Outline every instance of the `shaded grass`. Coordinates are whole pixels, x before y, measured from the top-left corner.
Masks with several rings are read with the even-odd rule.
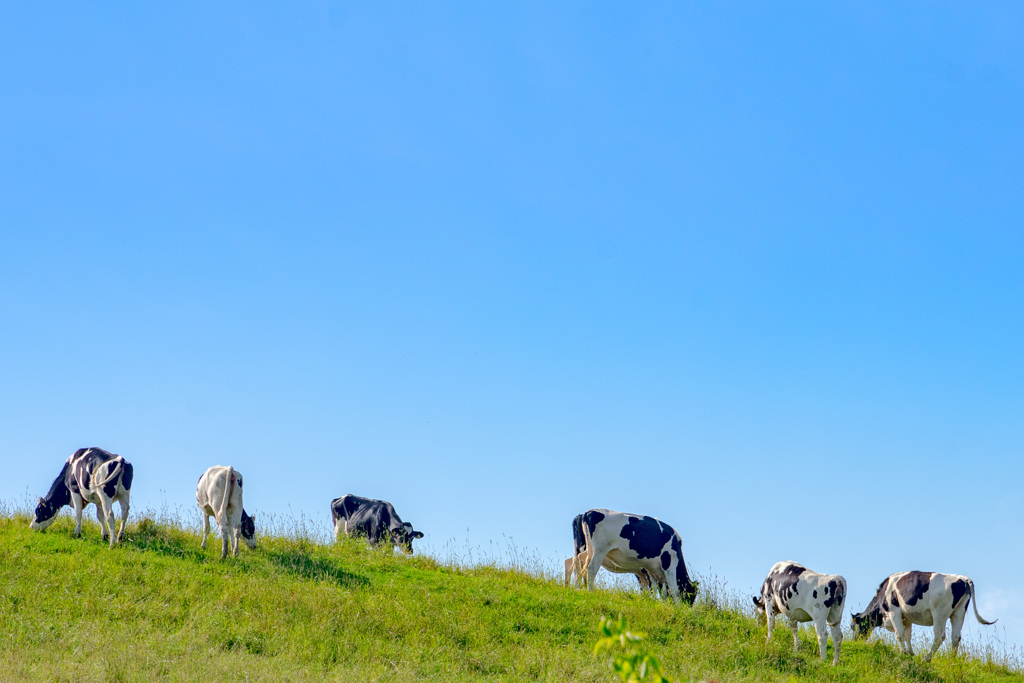
[[[0,679],[67,680],[215,679],[220,680],[492,680],[611,681],[607,660],[591,654],[601,616],[623,613],[674,680],[783,681],[791,680],[968,681],[1022,680],[1021,676],[989,661],[940,655],[930,664],[900,654],[886,643],[845,642],[840,667],[819,662],[813,637],[802,633],[801,651],[793,654],[789,632],[781,624],[772,643],[714,580],[704,579],[705,593],[692,609],[613,589],[588,592],[564,589],[552,578],[502,566],[463,567],[422,556],[400,556],[355,541],[329,545],[299,524],[294,534],[261,537],[256,551],[241,547],[238,558],[219,559],[220,543],[201,550],[196,532],[172,521],[144,518],[129,527],[124,545],[111,551],[99,541],[98,527],[86,525],[84,539],[71,538],[73,521],[62,517],[45,534],[29,531],[27,516],[13,513],[0,517]]]

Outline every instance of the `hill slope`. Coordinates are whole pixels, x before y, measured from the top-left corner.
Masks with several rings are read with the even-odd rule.
[[[931,664],[898,654],[887,644],[844,642],[841,664],[835,668],[819,662],[809,635],[797,655],[791,652],[789,632],[781,624],[771,645],[751,619],[701,599],[693,609],[623,592],[567,590],[552,581],[511,570],[488,567],[465,569],[448,567],[430,558],[393,556],[354,541],[330,547],[283,537],[261,537],[258,550],[241,549],[238,558],[221,561],[217,535],[204,552],[192,532],[146,520],[129,526],[126,544],[112,551],[99,542],[97,526],[86,527],[85,539],[71,538],[72,521],[62,517],[45,533],[30,532],[25,515],[0,516],[0,680],[147,680],[155,678],[225,680],[415,680],[419,679],[613,681],[607,658],[592,655],[601,616],[623,613],[633,630],[647,632],[646,644],[674,680],[709,677],[730,681],[824,680],[829,681],[1024,681],[1023,676],[980,660],[939,655]]]

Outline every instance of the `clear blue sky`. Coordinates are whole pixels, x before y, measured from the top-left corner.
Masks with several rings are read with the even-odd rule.
[[[592,506],[653,514],[677,527],[691,568],[752,591],[773,563],[786,558],[848,577],[852,607],[863,608],[884,575],[909,568],[964,573],[976,579],[982,614],[1024,645],[1021,527],[1024,457],[1024,8],[1018,2],[641,3],[516,3],[145,3],[99,8],[83,3],[6,3],[0,10],[0,431],[6,440],[0,499],[42,495],[72,450],[93,444],[123,454],[136,465],[135,506],[193,506],[195,480],[209,464],[233,464],[247,475],[247,509],[327,518],[330,499],[348,492],[386,499],[427,535],[425,547],[512,540],[554,562],[570,553],[572,515]]]

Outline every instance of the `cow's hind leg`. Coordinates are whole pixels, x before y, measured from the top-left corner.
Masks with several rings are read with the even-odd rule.
[[[96,513],[96,517],[101,529],[101,541],[108,541],[108,532],[105,519],[104,520],[103,510],[101,505],[97,504],[95,512]]]
[[[121,523],[117,535],[117,543],[121,543],[125,532],[126,523],[130,507],[127,492],[119,501],[121,508]]]
[[[799,648],[799,638],[798,634],[799,628],[799,622],[793,619],[789,619],[789,626],[793,636],[793,642],[794,652],[797,652]]]
[[[588,590],[593,590],[595,578],[601,567],[606,554],[593,553],[588,555],[584,562],[585,571],[580,574],[586,576]]]
[[[227,520],[218,520],[221,529],[222,547],[222,551],[221,558],[223,559],[227,557],[230,542],[229,539],[231,532],[230,526]]]
[[[106,520],[106,535],[103,536],[105,540],[109,534],[109,547],[113,548],[116,542],[115,525],[115,518],[113,510],[113,499],[107,498],[104,494],[99,497],[103,507],[103,513]]]
[[[929,652],[924,657],[924,661],[929,661],[941,645],[945,638],[945,626],[946,620],[935,618],[933,614],[933,635],[934,637],[932,646]]]
[[[202,535],[201,548],[205,549],[207,544],[207,540],[210,530],[210,526],[209,515],[204,511],[202,511]]]
[[[826,660],[827,654],[827,646],[828,634],[827,625],[824,618],[819,618],[814,621],[813,624],[818,640],[820,657],[823,662]]]
[[[232,557],[237,557],[240,537],[240,528],[241,524],[239,519],[240,515],[231,515],[229,522],[231,530],[232,552]]]
[[[834,654],[833,665],[838,665],[839,660],[841,644],[843,640],[841,621],[838,621],[833,624],[829,624],[833,643]]]
[[[951,630],[951,642],[954,655],[958,654],[958,649],[961,639],[961,633],[966,615],[966,602],[962,609],[955,610],[950,618]]]

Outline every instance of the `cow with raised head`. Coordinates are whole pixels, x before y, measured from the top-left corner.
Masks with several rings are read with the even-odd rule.
[[[414,530],[412,524],[402,521],[391,503],[382,500],[370,499],[348,494],[332,501],[331,509],[336,541],[343,535],[351,537],[366,537],[373,547],[382,541],[389,542],[407,554],[413,554],[412,541],[424,537],[422,532]]]
[[[573,555],[565,560],[565,574],[564,585],[568,588],[572,583],[573,579],[584,580],[584,569],[583,565],[586,557],[586,541],[583,529],[584,514],[579,514],[573,519],[572,526],[574,541],[574,550]],[[635,572],[641,592],[652,592],[657,589],[659,595],[663,594],[668,587],[652,581],[650,576],[645,569],[641,568],[639,572]],[[610,557],[606,556],[602,563],[603,568],[614,573],[631,573],[614,563]]]
[[[767,640],[771,641],[776,612],[787,616],[794,639],[794,652],[799,648],[798,622],[813,622],[816,632],[822,661],[826,660],[827,638],[826,624],[831,630],[834,652],[833,665],[838,664],[842,639],[841,626],[843,607],[846,597],[846,581],[842,576],[820,574],[809,570],[796,562],[779,562],[772,567],[763,583],[761,595],[753,598],[757,621],[765,614],[768,628]]]
[[[681,599],[692,605],[696,596],[697,584],[690,579],[684,561],[680,536],[672,527],[652,517],[603,509],[592,509],[583,513],[581,522],[585,547],[580,573],[592,590],[596,576],[602,565],[611,572],[637,574],[643,586],[642,574],[646,573],[649,583],[664,588],[677,604]]]
[[[945,638],[945,623],[950,620],[953,652],[957,653],[968,605],[975,596],[975,588],[972,580],[967,576],[916,571],[893,573],[880,584],[875,596],[863,612],[852,615],[852,624],[856,637],[867,637],[874,628],[881,626],[895,633],[902,651],[912,655],[911,634],[913,624],[933,627],[934,640],[931,649],[924,659],[929,661]],[[974,614],[978,622],[984,625],[995,624],[980,618],[975,600],[973,606]]]
[[[231,466],[211,466],[200,478],[197,485],[196,497],[203,521],[203,526],[201,547],[205,549],[210,529],[210,516],[214,517],[221,531],[222,543],[222,558],[226,558],[230,542],[232,556],[237,556],[239,540],[240,536],[250,548],[256,548],[255,533],[255,518],[246,513],[243,507],[243,481],[242,474]]]
[[[55,480],[46,496],[39,499],[30,528],[42,531],[52,524],[61,508],[67,505],[74,507],[76,518],[75,536],[81,535],[82,512],[89,503],[97,505],[96,515],[101,527],[103,540],[109,539],[111,548],[122,540],[129,511],[130,490],[133,478],[133,466],[121,456],[94,447],[76,450],[66,461],[61,472]],[[121,506],[121,526],[115,537],[115,522],[113,508],[115,501]]]

